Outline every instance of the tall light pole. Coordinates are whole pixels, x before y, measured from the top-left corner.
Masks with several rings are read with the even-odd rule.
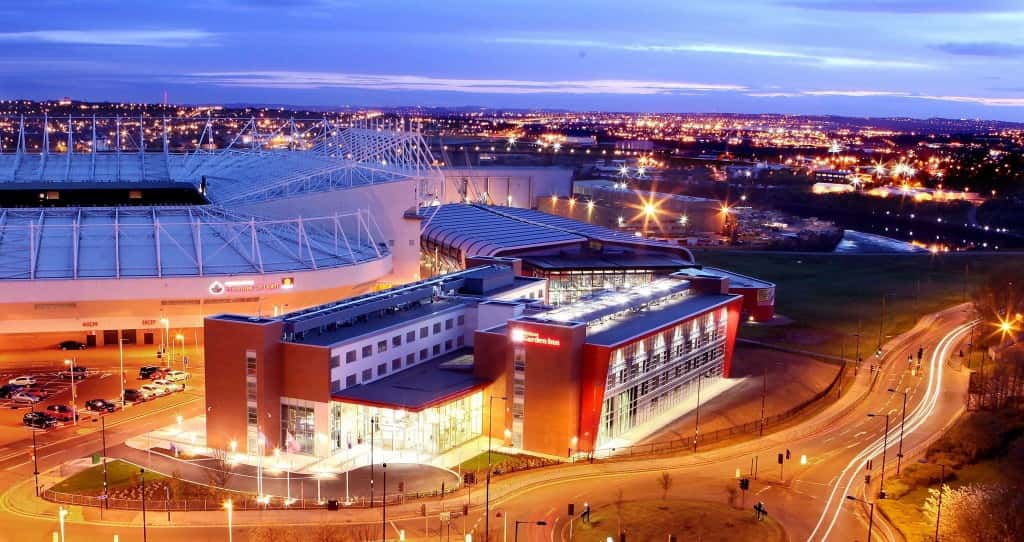
[[[72,400],[73,421],[74,425],[77,425],[77,388],[76,386],[77,374],[75,370],[75,355],[72,358],[64,360],[65,365],[69,365],[70,369]]]
[[[169,318],[161,318],[160,323],[164,325],[164,330],[161,339],[162,356],[166,357],[167,353],[167,348],[169,340]]]
[[[759,436],[763,436],[766,422],[766,408],[767,386],[767,365],[763,369],[763,383],[762,390],[761,413],[761,420],[760,427]]]
[[[146,510],[145,476],[145,469],[140,469],[141,481],[141,486],[142,490],[141,494],[142,514],[143,541],[146,542],[147,538]]]
[[[124,387],[125,383],[124,362],[124,355],[123,346],[125,338],[119,338],[119,363],[120,367],[119,378],[120,389],[121,391],[119,396],[121,401],[122,407],[124,406]]]
[[[900,439],[897,457],[897,468],[896,475],[899,476],[901,467],[901,462],[903,455],[903,449],[904,431],[906,408],[908,393],[906,390],[901,392],[891,387],[888,391],[894,393],[901,393],[903,396],[902,412],[901,416],[900,433]]]
[[[33,447],[33,455],[35,486],[35,492],[38,498],[40,491],[39,482],[38,475],[39,477],[38,458],[37,444],[36,437],[36,432],[34,428],[31,429],[32,433]],[[34,412],[34,406],[33,409]]]
[[[373,508],[374,484],[374,461],[373,457],[374,449],[374,435],[376,431],[377,421],[378,417],[374,415],[370,417],[370,476],[370,508]]]
[[[852,495],[848,495],[847,499],[869,505],[870,507],[869,519],[868,526],[868,530],[866,542],[871,542],[873,527],[874,503],[858,498]]]
[[[60,542],[65,542],[65,519],[68,514],[68,510],[61,506],[60,505],[58,513],[60,533]]]
[[[232,514],[233,506],[233,501],[229,498],[223,505],[227,513],[228,537],[228,542],[233,542]]]
[[[387,520],[386,513],[386,492],[387,488],[386,481],[386,472],[387,464],[382,462],[383,480],[382,512],[382,542],[386,542],[387,537],[386,534],[386,524]]]
[[[488,441],[487,464],[487,468],[485,484],[485,530],[484,538],[485,542],[489,542],[489,520],[490,516],[489,511],[489,490],[491,478],[491,454],[493,435],[493,399],[501,399],[507,403],[507,396],[491,396],[489,400],[488,425]]]
[[[518,532],[520,524],[527,525],[546,526],[547,522],[542,520],[538,521],[522,520],[515,520],[514,531],[514,542],[518,542]]]
[[[105,428],[105,414],[101,414],[101,435],[102,449],[103,481],[104,501],[104,505],[108,510],[109,508],[108,475],[107,474],[107,456],[106,451]]]
[[[185,346],[185,336],[180,333],[176,335],[175,339],[181,342],[182,371],[184,367],[185,351],[186,353]]]
[[[880,417],[884,416],[885,420],[885,431],[883,437],[882,466],[880,476],[880,488],[879,497],[884,499],[885,495],[884,482],[886,458],[887,440],[890,424],[890,417],[888,413],[884,414],[869,413],[868,417]]]
[[[940,468],[940,485],[938,493],[937,508],[936,517],[935,534],[934,541],[939,542],[939,533],[941,513],[942,499],[945,478],[944,474],[946,465],[942,464],[939,464]]]
[[[701,402],[700,401],[700,397],[701,383],[703,379],[708,377],[707,375],[702,373],[697,378],[697,401],[695,419],[695,428],[693,444],[693,450],[695,454],[697,452],[699,431],[699,418]]]

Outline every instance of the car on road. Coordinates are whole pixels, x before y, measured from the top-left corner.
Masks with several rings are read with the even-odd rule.
[[[117,408],[116,403],[103,399],[91,399],[85,402],[85,407],[89,410],[96,412],[114,412]]]
[[[138,378],[143,380],[156,379],[162,378],[164,375],[164,369],[161,367],[153,365],[141,366],[138,374]]]
[[[78,341],[70,340],[66,340],[58,344],[59,350],[83,350],[87,348],[87,345]]]
[[[73,421],[79,418],[79,417],[75,409],[69,406],[60,404],[48,405],[45,410],[46,414],[60,421],[67,422]]]
[[[20,377],[13,378],[9,380],[9,384],[19,386],[30,386],[36,384],[36,379],[31,376],[18,376]]]
[[[164,387],[170,393],[182,391],[185,389],[184,383],[180,382],[171,381],[166,379],[153,380],[151,384]]]
[[[18,392],[11,396],[11,401],[17,404],[33,404],[38,403],[42,398],[26,392]]]
[[[172,370],[166,372],[164,378],[173,382],[185,381],[190,378],[190,374],[186,372],[178,370]]]
[[[46,429],[51,428],[57,425],[57,419],[47,414],[40,412],[28,412],[23,417],[23,424],[29,427],[40,429]]]
[[[145,402],[155,397],[151,392],[140,389],[124,389],[124,400],[130,402]]]
[[[142,391],[152,393],[154,397],[161,397],[170,394],[171,390],[161,385],[156,384],[151,382],[152,383],[144,384],[138,388]]]

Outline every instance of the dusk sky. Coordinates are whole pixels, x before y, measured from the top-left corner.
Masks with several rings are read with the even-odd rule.
[[[172,103],[273,103],[328,106],[434,105],[690,112],[766,112],[963,117],[1024,120],[1024,2],[1005,0],[692,0],[563,2],[555,0],[480,1],[200,0],[118,2],[106,0],[3,0],[0,8],[0,96],[4,98],[111,100],[159,102],[166,88]]]

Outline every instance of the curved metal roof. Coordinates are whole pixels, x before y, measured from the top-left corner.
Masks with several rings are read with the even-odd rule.
[[[312,219],[265,220],[233,215],[216,206],[173,206],[169,207],[127,207],[0,209],[0,279],[63,279],[204,276],[271,273],[341,267],[380,258],[388,253],[386,245],[375,243],[368,230],[366,217],[359,213]]]

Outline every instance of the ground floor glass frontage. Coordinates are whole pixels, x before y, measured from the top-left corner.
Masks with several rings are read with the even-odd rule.
[[[630,288],[650,283],[654,278],[653,271],[645,269],[600,269],[594,270],[546,271],[536,270],[527,274],[548,279],[548,303],[556,306],[574,303],[583,297],[600,291],[621,288]]]
[[[369,443],[372,435],[374,447],[378,449],[415,452],[430,455],[440,454],[482,435],[483,401],[482,391],[436,407],[430,407],[418,412],[347,403],[335,402],[331,404],[329,420],[330,428],[331,452],[336,453]]]

